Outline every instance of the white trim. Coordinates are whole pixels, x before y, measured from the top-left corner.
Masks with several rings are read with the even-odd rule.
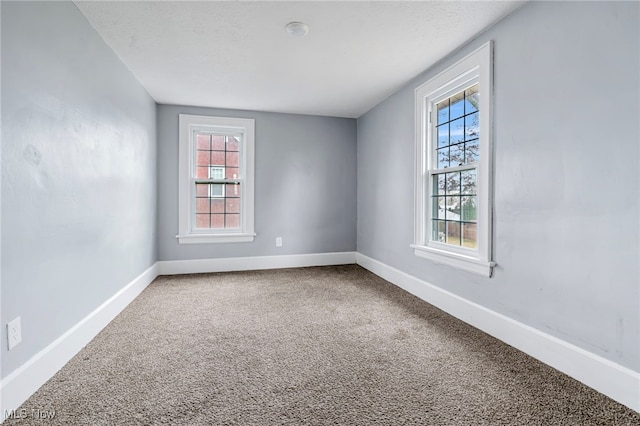
[[[357,264],[425,301],[543,362],[636,411],[640,413],[640,373],[622,366],[548,334],[484,307],[359,253],[356,256]]]
[[[490,278],[492,274],[493,267],[495,266],[495,262],[487,262],[473,257],[447,250],[439,250],[433,247],[410,245],[414,250],[415,255],[432,261],[436,263],[442,264]]]
[[[164,275],[219,272],[270,269],[333,265],[352,264],[356,264],[356,252],[335,252],[333,253],[301,254],[295,255],[264,256],[189,260],[163,261],[158,261],[159,274]]]
[[[5,413],[18,408],[22,404],[85,346],[154,280],[158,275],[158,268],[157,263],[150,267],[70,329],[7,376],[0,383],[0,422],[5,420]]]
[[[331,253],[174,261],[158,261],[73,327],[6,377],[0,383],[0,423],[4,420],[5,413],[17,408],[35,392],[88,343],[159,275],[250,270],[349,264],[356,263],[363,267],[431,304],[574,378],[636,411],[640,412],[640,373],[634,371],[470,301],[354,251]]]
[[[238,233],[236,234],[232,233],[215,235],[217,234],[200,234],[192,233],[194,234],[180,235],[176,236],[180,244],[189,244],[212,243],[221,243],[244,242],[253,242],[256,234],[242,234]]]

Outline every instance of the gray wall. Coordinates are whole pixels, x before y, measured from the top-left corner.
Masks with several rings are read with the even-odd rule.
[[[356,121],[352,119],[246,111],[239,111],[165,105],[158,105],[158,238],[159,260],[177,260],[355,251],[356,233]],[[175,237],[178,232],[178,117],[180,113],[217,116],[228,116],[255,119],[255,231],[257,235],[254,242],[225,244],[178,244]],[[275,237],[283,237],[283,247],[275,248]]]
[[[73,326],[155,262],[156,152],[155,103],[103,41],[71,2],[2,2],[2,261],[1,374],[3,378]],[[22,343],[7,353],[5,323],[18,316],[22,319]]]
[[[640,372],[639,289],[639,92],[639,4],[606,2],[531,2],[422,74],[358,120],[358,252],[634,370]],[[486,279],[415,257],[409,246],[413,240],[414,88],[490,39],[495,40],[495,146],[494,260],[498,263],[494,278]]]

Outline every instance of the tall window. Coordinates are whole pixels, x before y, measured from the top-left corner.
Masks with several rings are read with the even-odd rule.
[[[490,42],[416,89],[416,170],[415,255],[490,277],[494,264],[491,260],[491,148],[492,44]]]
[[[179,173],[180,177],[179,194],[179,243],[249,242],[254,240],[253,218],[254,119],[247,119],[199,116],[180,114],[179,121]]]

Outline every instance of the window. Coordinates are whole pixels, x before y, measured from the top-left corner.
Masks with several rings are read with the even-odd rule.
[[[254,120],[250,119],[199,116],[179,114],[179,232],[178,239],[180,244],[191,243],[248,242],[254,240],[253,210]]]
[[[412,246],[416,255],[434,261],[490,277],[494,264],[491,260],[491,174],[492,42],[488,43],[416,89],[416,145],[415,242]]]

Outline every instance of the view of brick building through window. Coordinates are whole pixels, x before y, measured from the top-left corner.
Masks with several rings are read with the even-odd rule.
[[[241,224],[240,211],[240,165],[240,135],[225,135],[206,133],[197,133],[196,138],[196,177],[196,191],[195,228],[200,229],[239,229]]]

